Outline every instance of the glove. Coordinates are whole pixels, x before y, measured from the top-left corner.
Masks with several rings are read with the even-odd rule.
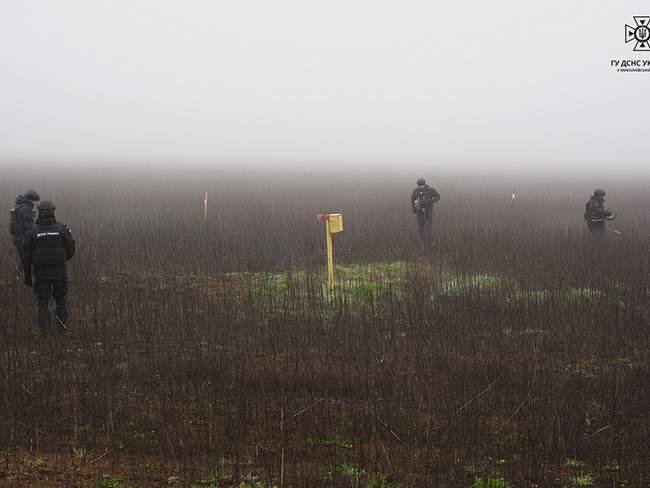
[[[24,282],[25,285],[31,288],[33,287],[33,282],[31,277],[25,277]]]

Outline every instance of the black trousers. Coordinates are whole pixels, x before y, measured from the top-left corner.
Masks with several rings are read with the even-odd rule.
[[[21,240],[17,240],[19,241],[13,241],[13,243],[16,249],[17,257],[17,270],[24,273],[24,271],[25,265],[24,267],[25,255],[23,245],[23,241]]]
[[[49,305],[50,297],[53,297],[56,303],[55,312],[56,317],[65,323],[68,316],[65,298],[67,293],[67,281],[63,279],[41,279],[37,278],[34,284],[34,292],[37,298],[38,306],[38,322],[40,331],[43,336],[48,336],[51,331],[51,325],[49,309]]]
[[[588,222],[587,225],[592,234],[599,237],[605,234],[605,223],[603,222]]]
[[[425,209],[425,210],[417,212],[416,216],[417,218],[418,232],[421,239],[425,241],[432,241],[432,226],[433,222],[432,217],[432,209]]]

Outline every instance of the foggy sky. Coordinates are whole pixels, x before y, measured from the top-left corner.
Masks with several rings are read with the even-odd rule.
[[[650,109],[650,73],[618,73],[610,67],[610,59],[650,59],[650,53],[635,53],[624,41],[624,24],[634,24],[633,15],[650,15],[648,2],[634,1],[600,3],[577,0],[464,2],[353,0],[236,0],[226,1],[117,0],[3,1],[0,18],[0,165],[18,161],[95,162],[108,161],[181,162],[284,164],[319,167],[328,164],[362,167],[535,167],[610,168],[614,172],[647,170]]]

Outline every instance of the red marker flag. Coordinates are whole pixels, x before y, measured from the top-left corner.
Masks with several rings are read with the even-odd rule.
[[[516,199],[516,193],[514,188],[513,188],[512,193],[512,197],[511,198],[513,203]]]

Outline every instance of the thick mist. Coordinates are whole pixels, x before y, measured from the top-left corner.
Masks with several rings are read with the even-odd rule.
[[[262,1],[178,3],[167,0],[45,3],[27,0],[5,4],[0,22],[0,59],[3,69],[0,97],[0,165],[14,165],[24,162],[97,165],[131,162],[149,165],[199,163],[222,167],[253,165],[269,168],[426,169],[445,171],[498,168],[521,171],[607,172],[612,175],[647,172],[647,124],[650,102],[646,96],[650,73],[619,73],[609,65],[612,59],[650,60],[650,53],[640,53],[624,42],[624,27],[637,15],[650,14],[645,3],[634,1],[594,6],[593,2],[551,0],[542,7],[511,1],[459,3],[414,1],[333,0],[326,2]]]

